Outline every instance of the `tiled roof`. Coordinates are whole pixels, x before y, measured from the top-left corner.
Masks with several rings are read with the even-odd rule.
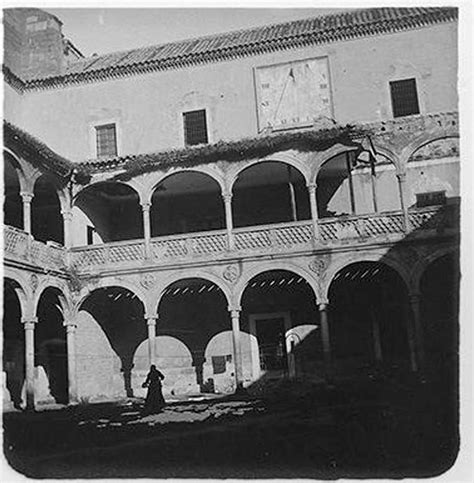
[[[25,82],[25,89],[38,89],[56,87],[71,84],[96,81],[153,71],[187,67],[191,65],[213,62],[269,52],[357,38],[396,32],[454,20],[457,18],[457,8],[417,7],[415,8],[380,8],[346,11],[341,13],[225,33],[121,52],[86,58],[69,65],[64,75],[40,79],[36,79]]]
[[[52,172],[62,177],[67,177],[75,166],[73,163],[54,152],[45,144],[26,132],[11,123],[4,121],[4,142],[5,146],[10,147],[16,151],[21,153],[27,157],[33,164],[37,165],[44,170]]]

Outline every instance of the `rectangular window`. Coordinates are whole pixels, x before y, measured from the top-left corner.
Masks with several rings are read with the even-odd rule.
[[[97,157],[111,157],[117,155],[116,124],[108,124],[106,125],[96,126],[96,141]]]
[[[87,226],[87,245],[92,245],[94,242],[94,228],[91,226]]]
[[[442,205],[446,203],[446,195],[445,191],[439,191],[437,192],[420,193],[416,194],[416,203],[417,207],[423,207],[437,205]]]
[[[208,143],[208,138],[206,118],[206,110],[197,110],[183,113],[185,145],[195,145],[199,144]]]
[[[413,77],[412,79],[408,79],[390,82],[390,87],[393,115],[395,117],[400,117],[418,114],[420,113],[417,92],[416,81]]]

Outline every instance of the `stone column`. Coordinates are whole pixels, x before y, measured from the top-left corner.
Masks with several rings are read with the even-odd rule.
[[[73,215],[71,210],[61,210],[61,212],[63,219],[64,241],[64,246],[69,249],[72,245],[72,241],[73,237],[71,232],[72,226],[72,219]]]
[[[147,259],[151,258],[151,228],[150,215],[150,211],[151,203],[141,203],[143,218],[144,246],[145,244],[145,258]]]
[[[423,329],[421,321],[420,304],[420,293],[410,293],[409,298],[411,309],[411,313],[413,318],[413,322],[415,334],[416,344],[416,353],[417,351],[419,369],[422,370],[424,369],[425,359],[424,340]]]
[[[405,318],[406,322],[407,330],[407,335],[409,348],[410,358],[410,367],[413,372],[417,372],[418,368],[416,348],[416,337],[415,333],[414,322],[411,312],[410,307],[408,303],[404,303]]]
[[[316,191],[317,185],[316,183],[312,183],[307,185],[309,196],[311,213],[313,228],[313,233],[315,240],[320,240],[319,221],[318,223],[319,217],[317,205]]]
[[[232,197],[232,193],[227,193],[222,195],[225,207],[225,216],[227,236],[227,243],[229,251],[234,249],[233,225],[232,204],[231,205]]]
[[[31,318],[22,319],[25,333],[25,378],[26,400],[26,410],[35,410],[35,357],[34,334],[35,325],[37,322],[37,317],[29,317]]]
[[[77,403],[78,399],[77,383],[76,362],[76,330],[77,326],[75,321],[69,322],[69,320],[66,324],[67,350],[68,383],[68,394],[69,404]]]
[[[370,316],[371,320],[373,337],[375,358],[378,365],[380,363],[383,361],[382,345],[381,344],[380,331],[379,322],[377,318],[377,315],[373,307],[371,307],[370,312]]]
[[[400,206],[403,213],[403,228],[406,233],[409,229],[409,222],[408,211],[406,205],[405,197],[405,193],[406,173],[396,173],[399,188]]]
[[[148,353],[149,365],[155,364],[156,362],[155,346],[156,342],[156,324],[157,316],[146,316],[148,331]]]
[[[231,316],[232,327],[233,345],[233,352],[235,372],[236,387],[236,391],[242,389],[243,385],[243,376],[242,359],[241,352],[240,329],[240,308],[237,309],[229,307],[229,311]]]
[[[31,202],[33,198],[33,193],[25,192],[20,193],[22,199],[23,205],[23,228],[25,232],[31,234]]]
[[[324,303],[319,303],[318,307],[320,315],[321,333],[323,350],[324,362],[326,374],[326,378],[330,378],[332,374],[331,351],[329,332],[328,319],[328,312],[327,314],[328,302]]]

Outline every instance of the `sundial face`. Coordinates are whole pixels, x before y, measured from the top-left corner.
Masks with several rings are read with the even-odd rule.
[[[313,124],[314,120],[321,116],[332,118],[332,110],[329,80],[328,61],[326,57],[293,62],[262,67],[256,69],[256,74],[259,122],[259,131],[269,128],[276,130],[300,127]]]

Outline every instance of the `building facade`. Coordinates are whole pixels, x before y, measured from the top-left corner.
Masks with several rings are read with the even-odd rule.
[[[40,9],[5,10],[4,233],[4,401],[17,406],[144,395],[141,385],[150,363],[156,363],[166,375],[164,390],[169,396],[207,392],[225,393],[284,377],[322,382],[374,376],[380,373],[411,374],[421,379],[456,370],[459,222],[459,136],[457,106],[457,10],[453,8],[387,8],[353,11],[88,58],[61,34],[61,21]]]

